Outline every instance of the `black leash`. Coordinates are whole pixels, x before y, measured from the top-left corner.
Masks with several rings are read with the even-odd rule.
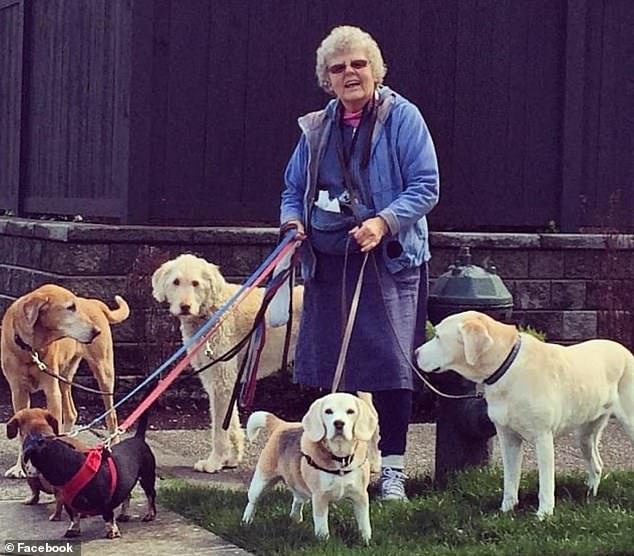
[[[465,399],[482,398],[484,393],[478,392],[474,394],[468,394],[458,395],[445,393],[435,387],[427,378],[423,376],[422,372],[410,359],[406,354],[397,333],[393,322],[385,303],[385,293],[380,273],[378,267],[375,254],[371,251],[371,256],[374,268],[381,293],[381,297],[383,301],[383,305],[390,329],[396,341],[402,356],[418,378],[434,393],[439,396],[449,399]]]
[[[16,333],[14,337],[15,343],[24,351],[28,352],[33,362],[41,372],[54,378],[59,381],[74,387],[88,392],[113,397],[115,392],[107,392],[85,386],[70,380],[50,370],[47,366],[41,359],[38,353]]]
[[[213,366],[219,363],[228,361],[239,354],[242,349],[246,346],[257,329],[264,319],[266,315],[259,310],[254,319],[253,327],[241,338],[239,342],[219,357],[206,364],[201,368],[184,373],[177,379],[180,380],[195,376],[203,372]],[[284,349],[282,355],[282,360],[281,369],[284,370],[288,367],[288,356],[292,332],[293,298],[291,286],[291,294],[289,300],[289,318],[286,331]],[[295,263],[290,266],[290,273],[286,272],[284,278],[291,280],[291,284],[294,283],[295,273],[294,267]]]
[[[293,276],[293,269],[295,265],[295,258],[289,268],[281,272],[275,279],[279,281],[278,288],[273,288],[265,293],[262,303],[254,319],[254,324],[248,335],[249,338],[263,322],[265,318],[266,311],[277,291],[282,284]],[[234,405],[237,401],[242,384],[242,380],[245,373],[248,358],[244,357],[240,366],[225,415],[222,426],[223,430],[228,430]],[[291,320],[289,316],[287,335],[288,342],[290,343],[290,335],[288,331],[291,329]],[[287,360],[287,346],[285,346],[283,360]],[[291,286],[291,304],[293,289]]]

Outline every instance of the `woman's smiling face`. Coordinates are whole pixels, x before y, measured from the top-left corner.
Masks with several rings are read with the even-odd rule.
[[[362,48],[354,48],[334,54],[328,61],[328,73],[333,92],[342,103],[347,111],[354,112],[361,110],[366,103],[371,99],[375,89],[375,84],[370,63],[365,52]]]

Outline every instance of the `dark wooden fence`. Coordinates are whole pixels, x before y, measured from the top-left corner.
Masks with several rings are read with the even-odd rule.
[[[331,27],[345,22],[363,26],[379,41],[389,68],[386,82],[419,105],[434,135],[441,165],[442,201],[430,218],[433,230],[538,230],[553,226],[564,231],[599,229],[634,231],[634,3],[629,0],[403,0],[391,4],[381,0],[334,2],[327,0],[0,0],[0,207],[18,214],[81,214],[122,223],[207,225],[276,223],[284,166],[298,136],[296,116],[322,106],[326,99],[314,79],[314,51]]]

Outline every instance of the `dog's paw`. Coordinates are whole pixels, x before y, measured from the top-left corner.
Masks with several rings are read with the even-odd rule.
[[[112,522],[114,523],[106,523],[106,538],[111,539],[120,538],[121,536],[120,530],[117,526],[116,522]]]
[[[539,508],[537,512],[536,513],[536,517],[541,521],[543,521],[549,517],[553,515],[554,508],[544,508],[546,509]]]
[[[295,522],[299,523],[303,522],[303,512],[301,508],[297,508],[299,509],[292,509],[289,515],[290,519]]]
[[[371,458],[370,461],[370,472],[373,473],[380,473],[381,471],[381,461],[380,457],[378,458]]]
[[[79,528],[70,528],[64,533],[64,538],[77,538],[77,537],[81,536],[81,532]]]
[[[145,522],[153,521],[155,519],[156,515],[156,513],[154,512],[148,512],[143,516],[142,521]]]
[[[222,469],[236,469],[239,465],[237,462],[229,461],[224,463]]]
[[[329,539],[330,535],[329,534],[329,530],[327,529],[316,529],[315,531],[315,535],[317,539],[321,541],[325,541]]]
[[[28,505],[36,505],[39,501],[39,495],[37,494],[33,494],[29,496],[28,496],[24,499],[23,504]]]
[[[252,522],[255,511],[255,507],[252,503],[248,503],[244,511],[243,515],[241,519],[241,524],[244,526],[249,526]]]
[[[233,469],[238,468],[243,459],[242,455],[232,454],[223,460],[222,465],[223,469]]]
[[[26,477],[26,475],[22,468],[20,464],[17,464],[7,470],[4,474],[5,478],[13,478],[17,479]]]
[[[595,475],[591,477],[587,477],[585,483],[587,487],[587,491],[586,498],[596,497],[601,479],[601,475]]]
[[[125,514],[123,513],[117,516],[117,521],[120,522],[129,522],[131,518],[132,517],[128,514]]]
[[[507,512],[511,511],[516,507],[518,503],[518,499],[516,498],[504,498],[501,505],[501,511],[503,512]]]
[[[113,529],[106,532],[106,538],[111,539],[120,538],[121,536],[121,534],[119,530],[117,529]]]
[[[194,464],[194,469],[195,471],[207,473],[215,473],[221,470],[224,466],[222,461],[217,460],[214,458],[207,458],[209,459],[200,460]]]
[[[55,512],[49,516],[48,520],[51,521],[61,521],[62,517],[62,515],[61,511],[59,512],[55,511],[57,512]]]

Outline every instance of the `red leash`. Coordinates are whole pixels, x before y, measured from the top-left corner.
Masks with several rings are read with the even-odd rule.
[[[194,356],[206,343],[209,338],[221,325],[224,319],[228,317],[228,310],[219,321],[203,336],[190,349],[183,359],[168,373],[164,379],[160,380],[154,389],[130,415],[125,420],[119,428],[118,432],[126,432],[147,409],[174,381],[188,365]],[[246,288],[241,296],[237,298],[232,309],[236,307],[258,286],[263,282],[285,256],[288,251],[295,248],[293,240],[286,245],[255,280],[250,286]]]

